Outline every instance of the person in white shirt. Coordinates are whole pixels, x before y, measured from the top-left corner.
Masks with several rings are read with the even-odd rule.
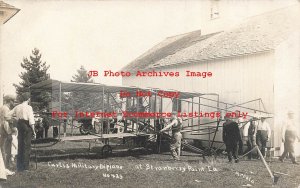
[[[11,138],[12,130],[10,126],[8,121],[10,120],[9,109],[8,105],[9,107],[13,101],[14,100],[10,100],[8,101],[4,101],[5,103],[4,105],[0,107],[0,171],[1,171],[0,175],[0,179],[6,179],[6,176],[8,175],[12,175],[15,173],[13,172],[12,172],[8,169],[10,157],[11,149]]]
[[[7,176],[5,170],[6,169],[4,164],[4,160],[3,159],[1,149],[0,152],[0,180],[6,180],[7,178]]]
[[[256,139],[256,143],[260,149],[261,152],[264,157],[265,155],[265,150],[267,143],[268,142],[269,142],[271,135],[271,130],[270,125],[266,122],[265,117],[261,117],[261,121],[259,121],[257,128]]]
[[[244,147],[243,138],[242,140],[243,136],[243,135],[245,128],[249,122],[246,118],[240,117],[241,118],[236,118],[235,120],[238,124],[238,125],[240,132],[241,137],[240,138],[238,146],[239,146],[238,150],[238,154],[241,155],[243,155],[244,151],[243,145]],[[236,113],[239,113],[239,111],[236,111]]]
[[[29,170],[29,163],[31,147],[31,141],[32,137],[36,138],[36,134],[34,128],[35,123],[34,116],[32,108],[28,103],[30,102],[30,98],[22,103],[16,106],[10,113],[15,115],[18,122],[17,124],[18,134],[18,145],[17,166],[17,171],[20,172],[27,170]]]
[[[290,157],[293,164],[298,164],[296,161],[294,150],[294,145],[297,138],[299,142],[300,141],[299,132],[299,128],[298,130],[294,119],[294,113],[291,111],[289,111],[288,114],[288,118],[286,122],[284,122],[284,123],[282,131],[282,141],[284,144],[284,151],[280,158],[279,159],[282,163],[284,159],[289,153],[289,157]]]
[[[18,149],[18,131],[16,126],[12,128],[12,133],[11,138],[12,136],[11,147],[11,155],[10,162],[11,164],[15,163],[16,158]]]
[[[7,166],[8,157],[10,148],[9,145],[9,137],[11,134],[11,128],[10,128],[8,120],[10,119],[9,115],[8,115],[10,110],[9,109],[8,104],[4,104],[4,105],[0,107],[0,120],[1,118],[0,127],[0,148],[2,152],[2,154],[4,161],[5,165]]]

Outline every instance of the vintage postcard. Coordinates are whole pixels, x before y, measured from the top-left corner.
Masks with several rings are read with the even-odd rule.
[[[300,110],[300,0],[174,0],[170,1],[148,0],[144,1],[132,0],[117,1],[93,0],[48,0],[42,1],[0,0],[0,184],[0,188],[19,187],[201,187],[300,187]]]

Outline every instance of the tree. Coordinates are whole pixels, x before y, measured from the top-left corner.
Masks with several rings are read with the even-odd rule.
[[[14,84],[13,84],[16,89],[17,97],[17,101],[20,102],[29,97],[29,87],[39,82],[47,80],[51,77],[49,75],[47,72],[50,66],[47,66],[46,63],[41,60],[42,55],[38,49],[34,48],[32,51],[32,53],[29,58],[23,58],[23,62],[21,63],[21,67],[26,70],[19,75],[19,77],[23,80],[18,84],[20,85]],[[31,94],[32,104],[34,110],[41,110],[45,108],[48,104],[48,103],[51,99],[51,95],[50,93],[45,91],[40,91],[42,92],[36,92]]]
[[[83,83],[91,83],[94,81],[91,79],[92,78],[88,76],[88,71],[83,67],[85,66],[81,66],[79,70],[77,70],[77,74],[71,77],[74,79],[70,81],[72,82]]]
[[[62,103],[61,109],[62,111],[66,111],[70,114],[74,113],[74,111],[86,111],[90,112],[97,111],[102,111],[103,109],[103,100],[105,105],[104,110],[111,112],[115,111],[116,101],[112,100],[110,100],[110,104],[107,104],[107,99],[108,95],[103,96],[101,92],[93,92],[87,91],[81,90],[83,91],[75,91],[62,93],[61,97]],[[77,71],[77,72],[72,78],[71,82],[82,83],[94,83],[94,81],[88,75],[88,71],[83,67],[85,66],[81,66]],[[51,93],[56,97],[54,97],[57,102],[59,97],[57,93]],[[117,95],[113,93],[112,92],[111,96],[116,97]],[[104,101],[103,99],[104,96]]]
[[[101,98],[96,94],[85,91],[77,91],[75,92],[71,92],[69,96],[65,95],[63,98],[64,102],[67,103],[71,102],[73,107],[73,109],[81,111],[91,111],[95,110],[100,107],[101,107],[102,102]],[[72,82],[83,83],[92,83],[93,81],[89,75],[88,77],[88,71],[83,67],[85,66],[81,66],[79,70],[77,70],[77,74],[71,77],[74,78],[70,81]]]

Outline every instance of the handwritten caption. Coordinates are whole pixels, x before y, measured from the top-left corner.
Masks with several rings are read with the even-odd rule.
[[[112,165],[107,164],[91,165],[84,163],[66,163],[60,162],[56,163],[48,162],[48,167],[56,168],[73,169],[91,169],[96,171],[99,170],[106,171],[102,173],[102,177],[106,178],[119,179],[123,179],[123,175],[120,173],[115,173],[115,170],[119,170],[119,171],[124,169],[125,168],[121,165],[114,164]]]
[[[102,177],[106,178],[121,179],[119,180],[124,179],[124,174],[121,172],[125,169],[123,165],[113,164],[103,164],[93,165],[77,162],[79,163],[70,163],[60,162],[56,163],[48,162],[47,166],[51,168],[73,169],[88,169],[102,172]],[[200,166],[184,165],[180,166],[166,165],[153,165],[146,163],[144,164],[137,164],[132,167],[131,166],[131,170],[138,170],[162,172],[165,171],[175,171],[183,173],[194,172],[218,172],[219,170],[215,167],[207,165],[208,166]]]
[[[203,165],[197,164],[199,165],[183,164],[173,164],[155,165],[148,163],[139,163],[131,165],[126,167],[122,165],[118,164],[88,164],[80,162],[75,163],[75,162],[68,163],[62,162],[53,163],[48,161],[47,166],[51,168],[72,169],[80,170],[86,169],[90,170],[99,171],[102,175],[103,178],[108,178],[117,180],[121,180],[127,177],[125,173],[124,175],[124,171],[128,172],[128,170],[138,171],[142,171],[158,173],[168,172],[189,173],[216,173],[220,171],[217,167],[210,165]],[[245,180],[254,185],[255,181],[248,173],[235,171],[234,174],[236,177],[241,178]],[[250,171],[249,173],[254,174]]]
[[[244,173],[238,172],[236,170],[235,174],[237,177],[241,177],[241,178],[245,179],[253,184],[254,184],[254,180],[248,175]]]
[[[178,171],[183,173],[184,172],[206,172],[204,171],[211,172],[215,172],[220,171],[216,168],[211,166],[202,166],[200,167],[187,165],[185,166],[172,166],[168,165],[162,166],[156,166],[149,164],[145,163],[147,164],[139,164],[135,165],[135,168],[139,170],[154,171]]]

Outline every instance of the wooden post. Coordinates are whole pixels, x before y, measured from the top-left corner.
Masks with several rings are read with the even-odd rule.
[[[62,108],[61,104],[62,100],[61,102],[61,81],[59,84],[59,110],[61,113],[61,106]],[[59,132],[58,130],[59,134],[58,132],[59,135],[58,136],[60,140],[61,128],[61,117],[59,120]]]
[[[190,101],[186,101],[188,102],[188,115],[190,111],[189,107],[190,109]],[[190,119],[188,117],[188,128],[190,125]]]
[[[201,124],[200,118],[200,114],[201,108],[200,104],[201,100],[200,102],[200,97],[198,97],[198,114],[199,112],[198,119],[198,130],[200,130],[200,122]]]
[[[138,134],[139,128],[138,119],[139,121],[138,115],[136,118],[136,136]],[[137,115],[139,111],[139,96],[137,96],[136,107],[137,110],[136,111]]]
[[[192,113],[194,113],[194,97],[192,97]],[[192,127],[194,127],[194,122],[193,124],[194,120],[193,122],[194,117],[192,117],[191,121]],[[193,129],[194,128],[192,128],[192,129]]]
[[[259,146],[256,146],[256,150],[257,150],[260,157],[263,163],[267,169],[267,170],[269,173],[272,179],[272,182],[275,183],[274,178],[274,176],[272,172],[271,171],[271,170],[267,164],[259,148],[257,147]]]
[[[73,137],[73,133],[74,121],[74,120],[72,116],[71,127],[71,134]]]
[[[104,99],[105,95],[104,90],[104,86],[102,86],[102,112],[104,112],[104,101],[105,103]],[[101,118],[101,126],[99,130],[102,138],[103,136],[103,115]]]

